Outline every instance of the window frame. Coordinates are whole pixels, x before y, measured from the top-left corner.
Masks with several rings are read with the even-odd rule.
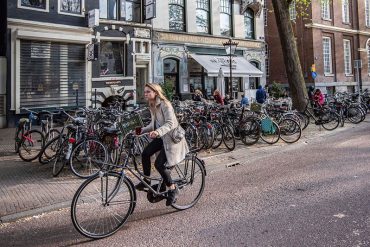
[[[73,13],[72,13],[61,11],[61,1],[63,0],[58,0],[58,14],[67,15],[72,16],[85,17],[85,0],[80,0],[81,6],[81,14]]]
[[[244,38],[249,39],[256,39],[256,24],[255,15],[254,11],[250,8],[246,8],[243,15],[244,19],[243,18],[244,23],[244,27],[245,31],[244,34]],[[248,18],[253,21],[252,22],[253,35],[250,37],[246,35],[247,33],[246,18]],[[250,13],[252,13],[252,17],[248,17],[246,16],[247,12]]]
[[[365,25],[366,27],[370,28],[370,0],[365,0]]]
[[[43,12],[49,12],[49,0],[45,0],[45,9],[43,9],[27,6],[22,6],[22,0],[18,0],[17,2],[17,6],[18,8],[31,10]]]
[[[346,76],[351,76],[353,75],[352,60],[352,55],[351,48],[352,50],[351,40],[349,39],[343,39],[344,58],[344,72]],[[348,58],[348,62],[347,60]]]
[[[297,1],[293,0],[289,6],[289,10],[290,18],[291,21],[296,21],[297,15],[296,6],[296,2]]]
[[[201,1],[205,1],[203,0],[196,0],[196,11],[198,11],[198,10],[207,12],[208,23],[207,24],[208,32],[202,32],[198,31],[198,25],[196,21],[196,23],[197,33],[210,34],[211,32],[211,0],[204,0],[208,2],[208,10],[205,9],[201,7],[198,7],[198,3]],[[196,15],[197,17],[197,12]]]
[[[169,31],[176,32],[185,32],[187,31],[186,18],[186,0],[169,0],[168,5],[168,10],[170,14],[170,5],[181,7],[183,12],[183,29],[181,30],[175,29],[171,29],[170,24],[170,15],[169,16]],[[171,2],[173,1],[182,1],[183,3],[183,5],[176,3]]]
[[[221,36],[230,37],[234,37],[233,22],[233,4],[232,0],[220,0],[220,34]],[[229,15],[230,33],[230,35],[225,35],[221,33],[221,14]],[[222,6],[222,3],[226,3],[227,1],[230,5],[230,13],[223,11],[228,6]]]
[[[133,0],[124,0],[126,1],[125,6],[126,9],[125,10],[125,21],[132,23],[143,23],[144,16],[143,15],[143,1],[139,0],[141,1]],[[139,3],[140,7],[140,18],[139,22],[135,21],[136,20],[132,21],[127,20],[127,13],[126,11],[127,2],[136,3],[136,4]],[[120,18],[122,18],[121,16]]]
[[[332,21],[331,12],[331,6],[330,1],[332,0],[322,0],[321,5],[321,17],[323,20]],[[326,11],[328,12],[325,12]]]
[[[332,38],[328,36],[323,36],[322,40],[323,44],[323,61],[324,75],[327,76],[332,76],[333,74],[333,62],[332,45]],[[329,63],[330,71],[326,71],[325,57],[326,53],[325,54],[324,40],[328,40],[329,41],[328,43],[329,47],[327,48],[329,52]]]
[[[108,39],[103,38],[100,43],[99,48],[99,57],[98,61],[99,69],[99,77],[96,78],[121,78],[125,77],[127,72],[126,69],[126,54],[127,54],[125,42],[122,42],[122,40],[107,38]],[[100,61],[101,55],[101,45],[103,42],[122,43],[123,47],[123,52],[121,60],[122,66],[122,74],[112,74],[102,75],[101,72],[101,59]]]

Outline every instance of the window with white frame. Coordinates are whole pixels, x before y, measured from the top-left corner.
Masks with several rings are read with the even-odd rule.
[[[344,23],[349,23],[350,21],[350,6],[349,4],[350,0],[342,0],[342,19]]]
[[[369,27],[370,27],[370,0],[365,0],[365,10],[366,26]]]
[[[321,10],[322,18],[326,20],[330,20],[331,19],[330,10],[330,1],[332,0],[322,0],[321,3]]]
[[[196,0],[196,20],[197,32],[202,33],[210,33],[210,1],[208,0]]]
[[[324,74],[326,75],[331,74],[333,73],[332,62],[332,57],[331,42],[331,38],[329,37],[323,37],[323,56],[324,70]]]
[[[232,36],[232,7],[231,0],[220,0],[220,29],[221,35],[226,36]]]
[[[351,44],[350,40],[346,39],[343,40],[344,48],[344,61],[345,75],[351,75],[352,73],[352,66],[351,59],[352,61],[351,52]]]
[[[289,8],[290,20],[295,21],[296,19],[297,14],[296,9],[296,4],[295,0],[293,0],[290,5]]]
[[[18,0],[18,8],[23,8],[36,10],[41,11],[48,11],[49,7],[49,0]]]
[[[83,0],[60,0],[59,5],[59,11],[60,13],[64,13],[78,15],[82,15],[82,11],[84,7],[83,4]]]
[[[169,0],[169,29],[172,31],[185,31],[185,0]]]

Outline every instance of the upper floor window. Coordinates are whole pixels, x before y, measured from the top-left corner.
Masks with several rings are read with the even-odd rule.
[[[126,0],[126,21],[133,22],[141,23],[142,22],[141,17],[141,12],[142,14],[141,7],[141,0]]]
[[[296,19],[297,14],[296,9],[296,4],[295,0],[293,0],[290,5],[289,8],[290,20],[295,21]]]
[[[255,37],[254,13],[252,9],[248,8],[247,8],[244,14],[244,18],[245,34],[245,38],[254,39]]]
[[[100,14],[100,18],[107,19],[116,20],[117,18],[118,7],[117,0],[99,0],[99,6]]]
[[[370,0],[365,0],[365,10],[366,26],[369,27],[370,27]]]
[[[368,74],[370,74],[370,43],[368,39],[367,44],[367,50],[368,64]]]
[[[331,19],[330,6],[330,1],[332,0],[322,0],[321,3],[321,10],[322,18],[326,20],[330,20]]]
[[[185,31],[185,0],[169,0],[169,29],[172,31]]]
[[[323,57],[324,69],[324,73],[325,75],[329,75],[333,73],[332,62],[332,51],[331,38],[329,37],[323,37]]]
[[[228,36],[232,36],[232,8],[231,1],[229,0],[220,0],[220,29],[221,35]]]
[[[342,18],[344,23],[349,23],[350,21],[350,8],[349,1],[351,0],[342,0]]]
[[[202,33],[210,33],[210,8],[209,0],[196,0],[196,6],[197,4],[196,13],[196,20],[197,32]]]
[[[351,53],[351,44],[350,40],[345,39],[343,40],[344,44],[344,61],[345,75],[351,75],[352,73],[352,66],[351,62],[352,58]]]
[[[49,0],[18,0],[18,7],[21,8],[27,8],[42,11],[48,11],[49,5]]]
[[[59,3],[59,11],[60,13],[64,13],[76,15],[82,15],[82,11],[84,7],[83,4],[83,0],[60,0]]]

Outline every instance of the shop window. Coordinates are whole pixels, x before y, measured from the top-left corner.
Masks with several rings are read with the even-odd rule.
[[[84,7],[83,4],[84,6],[83,0],[60,0],[59,3],[59,11],[60,13],[64,13],[80,15],[82,14],[82,11]]]
[[[169,29],[172,31],[185,31],[185,0],[170,0],[169,3]]]
[[[260,81],[258,77],[250,77],[249,80],[250,89],[257,89],[260,84]],[[249,62],[254,66],[259,69],[259,63],[253,61]]]
[[[220,0],[220,27],[221,35],[226,36],[232,36],[232,8],[231,1],[229,0]]]
[[[48,11],[49,4],[49,0],[18,0],[18,7],[21,8],[27,8],[31,9],[44,11]]]
[[[123,75],[124,48],[124,44],[121,42],[106,41],[102,41],[100,44],[100,57],[99,55],[100,63],[100,75],[103,76],[119,75]]]

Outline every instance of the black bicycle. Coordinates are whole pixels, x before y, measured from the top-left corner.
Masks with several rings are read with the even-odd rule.
[[[130,133],[125,136],[125,142],[124,144],[127,149],[127,156],[122,165],[118,165],[107,163],[100,163],[101,169],[98,173],[85,181],[77,190],[72,201],[71,210],[71,215],[74,226],[81,234],[87,237],[97,239],[106,237],[111,235],[118,231],[124,224],[133,212],[135,208],[137,200],[136,191],[131,178],[135,177],[145,185],[147,190],[147,198],[151,203],[155,203],[167,198],[167,191],[162,179],[158,177],[147,177],[139,170],[135,155],[135,145],[137,136]],[[172,178],[179,190],[178,198],[175,203],[171,205],[174,209],[183,210],[188,209],[195,205],[200,198],[204,190],[206,171],[204,166],[204,162],[197,157],[196,153],[189,153],[182,162],[170,168]],[[149,179],[150,183],[145,182]]]

